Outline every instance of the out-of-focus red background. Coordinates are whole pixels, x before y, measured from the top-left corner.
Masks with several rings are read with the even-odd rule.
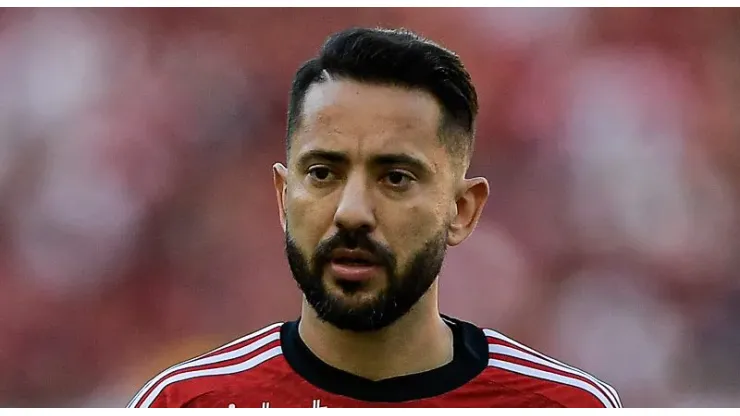
[[[740,147],[740,12],[728,9],[345,9],[2,10],[0,19],[0,406],[123,406],[141,385],[163,368],[270,323],[296,317],[300,298],[284,259],[270,166],[283,159],[286,104],[292,75],[331,32],[355,25],[409,27],[457,51],[469,68],[479,91],[481,110],[472,174],[488,176],[493,190],[481,224],[469,241],[451,250],[441,278],[443,311],[494,328],[611,382],[620,392],[626,406],[740,406],[740,287],[738,283]]]

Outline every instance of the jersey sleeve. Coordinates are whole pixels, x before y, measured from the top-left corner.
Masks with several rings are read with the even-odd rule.
[[[126,407],[131,408],[177,408],[200,407],[214,408],[229,407],[231,396],[229,389],[223,386],[219,387],[214,384],[212,379],[196,377],[190,378],[185,378],[174,376],[165,371],[148,382],[144,387],[140,389]]]
[[[182,404],[177,402],[174,398],[170,386],[160,389],[156,378],[154,378],[138,391],[128,404],[126,408],[144,408],[148,407],[153,408],[175,408],[182,407]]]
[[[550,396],[566,408],[622,408],[621,400],[614,388],[600,381],[599,386],[595,391],[590,391],[565,385],[555,391]]]
[[[145,386],[131,401],[127,407],[132,408],[224,408],[235,407],[234,403],[239,401],[239,396],[228,390],[210,390],[201,388],[195,383],[184,381],[186,382],[168,385],[162,389],[158,390],[152,386]]]
[[[621,399],[613,387],[582,370],[557,360],[518,342],[496,331],[489,329],[484,329],[484,333],[488,337],[490,358],[489,365],[518,375],[528,381],[529,390],[546,397],[564,407],[583,408],[622,408]]]

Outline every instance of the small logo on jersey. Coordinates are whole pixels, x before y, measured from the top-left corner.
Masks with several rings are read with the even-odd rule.
[[[321,406],[320,400],[313,400],[312,407],[313,408],[327,408],[327,406]]]
[[[321,406],[321,401],[317,399],[313,399],[311,408],[327,408],[327,406]],[[261,404],[261,408],[270,408],[270,402],[262,402]],[[236,408],[236,404],[232,403],[228,405],[228,408]]]

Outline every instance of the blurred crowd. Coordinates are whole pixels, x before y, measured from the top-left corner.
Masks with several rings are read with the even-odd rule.
[[[627,407],[740,406],[740,281],[735,274],[740,238],[740,12],[730,9],[290,9],[217,9],[1,10],[0,18],[0,406],[123,406],[144,383],[161,369],[268,324],[298,316],[300,297],[285,262],[270,165],[284,159],[285,114],[292,75],[332,31],[354,26],[408,27],[458,52],[473,76],[481,103],[475,156],[470,174],[487,176],[493,191],[480,225],[468,241],[450,251],[441,278],[443,311],[497,329],[614,384]]]

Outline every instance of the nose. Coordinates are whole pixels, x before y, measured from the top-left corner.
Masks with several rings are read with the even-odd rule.
[[[370,191],[367,187],[362,175],[353,175],[348,179],[342,192],[341,198],[335,213],[334,222],[337,227],[349,230],[365,229],[369,232],[375,229],[376,221],[374,210],[370,196]]]

